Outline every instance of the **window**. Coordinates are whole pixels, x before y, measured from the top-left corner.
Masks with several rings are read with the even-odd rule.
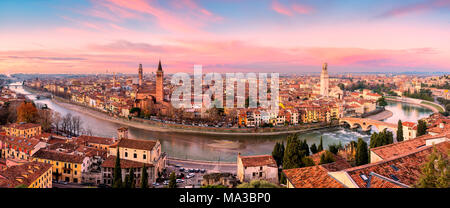
[[[400,180],[394,175],[392,173],[390,176],[393,180],[398,181]]]
[[[394,165],[390,165],[392,166],[390,167],[396,171],[400,170]]]
[[[128,157],[128,153],[126,151],[125,153],[125,157]]]
[[[134,158],[137,158],[137,154],[135,152],[134,154]]]
[[[369,180],[368,179],[368,177],[364,174],[360,174],[360,177],[365,181]]]
[[[144,159],[146,159],[146,155],[144,153],[143,158]]]

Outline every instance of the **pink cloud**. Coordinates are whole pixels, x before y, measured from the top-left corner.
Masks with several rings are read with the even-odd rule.
[[[293,16],[296,14],[308,14],[312,12],[313,10],[312,8],[308,6],[295,3],[288,6],[285,6],[277,1],[278,0],[274,0],[272,3],[272,9],[276,12],[283,15],[289,16]]]
[[[289,16],[293,16],[293,14],[290,10],[290,9],[281,4],[277,1],[273,1],[272,4],[272,9],[278,13],[284,15]]]
[[[397,16],[401,16],[409,14],[416,13],[426,12],[435,9],[439,9],[445,7],[449,7],[450,5],[450,0],[431,0],[433,1],[429,1],[421,2],[393,9],[386,12],[377,17],[384,18]]]

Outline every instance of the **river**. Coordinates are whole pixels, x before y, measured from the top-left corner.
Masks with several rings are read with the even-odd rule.
[[[160,132],[144,130],[129,126],[130,138],[147,139],[160,139],[163,151],[167,152],[170,157],[185,159],[216,161],[235,161],[238,153],[246,155],[271,154],[274,144],[278,141],[284,141],[287,136],[234,136],[204,135],[184,133],[164,132]],[[79,113],[62,107],[49,99],[36,100],[36,97],[22,87],[10,87],[18,93],[26,94],[29,99],[34,100],[35,103],[45,104],[51,109],[55,111],[60,112],[63,116],[69,113],[81,117],[83,122],[83,128],[91,130],[94,136],[109,137],[117,137],[116,131],[121,125],[111,122],[97,119],[86,114]],[[314,143],[319,144],[321,135],[323,138],[324,148],[331,144],[336,144],[340,142],[344,145],[351,141],[355,141],[360,137],[367,141],[369,140],[369,135],[367,134],[342,128],[329,129],[313,131],[301,134],[300,138],[305,139],[310,146]],[[433,113],[430,109],[405,103],[393,102],[388,102],[386,109],[393,112],[393,116],[384,121],[397,124],[398,120],[416,122],[418,119],[426,117]]]

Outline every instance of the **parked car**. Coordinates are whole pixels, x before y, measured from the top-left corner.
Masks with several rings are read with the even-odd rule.
[[[199,172],[204,173],[207,171],[205,169],[200,169],[202,170]]]
[[[164,185],[168,185],[169,183],[169,181],[167,180],[163,182]]]
[[[184,172],[186,170],[184,168],[180,168],[179,170],[180,172]]]
[[[153,186],[159,186],[160,184],[156,182],[155,183],[154,181]]]
[[[195,172],[198,173],[200,172],[200,169],[195,169]]]

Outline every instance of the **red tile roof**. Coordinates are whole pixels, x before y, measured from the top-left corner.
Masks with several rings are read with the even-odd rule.
[[[397,182],[409,186],[411,186],[415,184],[421,175],[421,167],[428,159],[428,155],[433,151],[433,146],[427,146],[427,147],[419,149],[415,151],[386,160],[378,162],[343,170],[351,177],[358,187],[365,188],[367,187],[369,181],[362,178],[369,178],[369,176],[372,172],[394,180],[398,179]],[[436,145],[436,149],[443,154],[447,155],[450,148],[450,142],[443,142]]]
[[[308,167],[283,170],[283,172],[286,176],[288,181],[296,188],[345,188],[345,186],[330,176],[328,174],[328,170],[321,166],[312,166]]]
[[[424,136],[419,137],[412,139],[407,140],[400,142],[391,144],[378,147],[374,148],[371,148],[370,151],[374,153],[383,159],[388,159],[408,152],[415,151],[419,148],[425,147],[425,142],[424,138],[432,136],[430,135],[426,135]]]
[[[50,169],[52,168],[52,165],[50,164],[35,162],[31,162],[24,164],[10,167],[4,170],[0,171],[0,187],[9,188],[14,188],[20,185],[30,186],[33,182],[44,174]]]
[[[277,167],[276,161],[274,160],[273,156],[269,155],[260,155],[256,156],[239,156],[242,161],[243,166],[245,167],[249,167],[264,166]]]
[[[40,149],[40,150],[35,153],[32,157],[34,158],[45,159],[55,161],[68,162],[75,163],[79,163],[77,164],[83,163],[85,156],[82,156],[77,154],[73,154],[60,152],[49,150]]]
[[[5,127],[10,128],[11,128],[23,130],[33,128],[40,127],[40,125],[39,124],[27,123],[12,123],[14,124],[10,124]]]
[[[74,138],[74,141],[79,144],[87,142],[88,143],[100,144],[105,145],[110,145],[114,144],[114,138],[109,138],[99,137],[83,135],[76,138]]]
[[[119,142],[110,146],[110,147],[114,148],[118,146],[122,148],[138,149],[143,150],[152,150],[155,145],[156,145],[157,141],[153,140],[146,140],[128,139],[122,138]]]

